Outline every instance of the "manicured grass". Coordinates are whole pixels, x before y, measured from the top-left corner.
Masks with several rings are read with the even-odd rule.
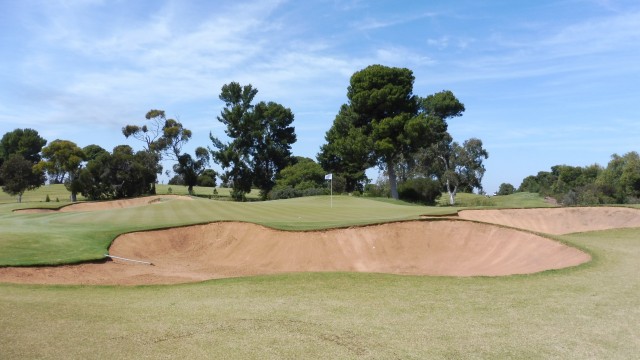
[[[103,258],[112,240],[119,234],[132,231],[228,220],[251,222],[285,230],[304,230],[377,223],[389,221],[415,219],[424,214],[439,214],[452,209],[397,205],[347,196],[333,196],[333,208],[329,196],[319,196],[277,201],[241,203],[196,198],[192,201],[173,200],[147,206],[90,212],[77,212],[34,214],[17,214],[10,211],[17,208],[32,206],[34,204],[0,204],[0,227],[4,230],[0,234],[0,266],[14,265],[39,265],[73,263]],[[46,203],[37,203],[38,208]]]
[[[640,256],[640,229],[626,229],[563,236],[563,240],[585,247],[595,255],[595,260],[586,266],[525,276],[461,278],[335,273],[295,274],[219,280],[187,285],[136,287],[78,287],[34,286],[0,284],[0,346],[3,358],[126,358],[213,358],[244,359],[294,358],[435,359],[519,358],[542,359],[632,359],[640,352],[640,341],[637,334],[640,321],[640,280],[637,260]]]

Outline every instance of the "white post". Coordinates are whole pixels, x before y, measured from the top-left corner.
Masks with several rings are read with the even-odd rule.
[[[331,209],[332,207],[332,180],[333,178],[332,173],[325,175],[325,180],[330,180],[330,199]]]

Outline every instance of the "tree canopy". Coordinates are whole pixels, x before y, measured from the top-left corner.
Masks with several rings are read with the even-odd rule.
[[[291,155],[291,146],[296,140],[295,130],[292,125],[294,117],[290,109],[273,102],[260,102],[254,106],[252,102],[258,91],[250,85],[241,86],[237,81],[223,85],[219,99],[225,102],[225,107],[217,119],[226,126],[225,133],[230,140],[226,143],[210,134],[214,149],[210,149],[212,156],[226,171],[224,178],[231,183],[233,197],[237,200],[241,200],[251,191],[252,185],[257,187],[261,190],[261,194],[264,199],[274,186],[276,174],[289,163]]]
[[[43,160],[37,165],[39,169],[46,171],[50,176],[55,178],[60,182],[64,181],[65,186],[71,193],[71,201],[77,201],[78,186],[76,183],[82,163],[86,157],[81,148],[71,141],[56,139],[47,146],[42,149],[42,154]],[[68,176],[65,181],[65,175]]]
[[[154,166],[156,159],[153,153],[146,151],[139,151],[135,154],[129,145],[119,145],[114,148],[112,153],[102,152],[87,163],[85,168],[80,171],[77,182],[79,191],[87,198],[91,200],[101,200],[133,197],[152,193],[152,187],[156,178],[156,170]]]
[[[623,155],[613,154],[606,167],[594,164],[585,167],[565,165],[556,165],[551,167],[551,171],[541,171],[534,175],[524,178],[518,190],[538,193],[544,196],[551,196],[564,205],[579,205],[640,203],[640,156],[637,152],[633,151]]]
[[[31,190],[36,188],[45,183],[44,174],[35,167],[31,161],[26,159],[21,154],[13,153],[7,158],[0,167],[0,176],[3,180],[2,190],[11,195],[18,197],[18,202],[21,202],[23,193],[27,190]]]
[[[347,92],[348,104],[343,105],[331,128],[326,135],[327,144],[322,147],[317,159],[329,170],[337,170],[348,179],[349,184],[362,178],[365,170],[375,163],[388,174],[391,196],[398,200],[396,167],[403,158],[411,157],[413,153],[438,141],[444,136],[447,126],[445,119],[452,116],[457,116],[464,110],[464,106],[457,101],[455,109],[439,96],[423,100],[413,94],[414,77],[411,69],[372,65],[353,74]]]
[[[40,153],[47,140],[40,137],[37,131],[32,129],[27,128],[25,129],[16,129],[10,132],[5,133],[0,141],[0,165],[13,154],[21,155],[24,159],[34,164],[35,164],[41,160]]]
[[[476,189],[482,190],[482,186],[481,182],[485,171],[483,160],[488,158],[488,153],[482,146],[482,141],[476,138],[472,138],[464,141],[462,145],[451,141],[451,137],[449,137],[434,147],[434,153],[441,168],[440,177],[444,183],[450,199],[450,205],[455,205],[455,197],[459,189],[464,189],[470,192],[471,190]]]
[[[175,160],[179,157],[183,146],[192,137],[192,132],[188,129],[184,128],[182,124],[174,119],[166,119],[165,111],[153,109],[148,111],[145,118],[150,124],[136,125],[127,125],[122,128],[123,135],[127,138],[131,136],[138,140],[143,142],[147,151],[155,152],[166,156]]]
[[[209,153],[207,149],[202,147],[198,147],[195,152],[195,159],[188,154],[182,154],[178,159],[178,163],[174,165],[173,169],[175,173],[181,177],[185,185],[188,186],[188,190],[189,194],[193,194],[193,187],[198,184],[199,177],[204,171],[209,162]]]

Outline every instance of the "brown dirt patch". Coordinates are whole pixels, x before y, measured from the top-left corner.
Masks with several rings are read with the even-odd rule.
[[[148,205],[168,200],[193,200],[190,197],[177,195],[157,195],[155,196],[151,196],[128,199],[107,201],[85,202],[76,203],[57,209],[27,209],[15,210],[14,213],[30,214],[35,213],[68,212],[83,212],[96,211],[125,208]]]
[[[125,234],[115,240],[110,250],[111,255],[153,262],[154,266],[134,264],[119,260],[71,266],[28,268],[0,268],[0,281],[27,283],[85,284],[165,284],[201,281],[209,279],[294,272],[347,271],[418,275],[475,276],[479,275],[494,276],[530,273],[573,266],[589,261],[591,256],[579,250],[531,233],[490,225],[461,221],[414,221],[335,230],[300,232],[279,231],[248,223],[225,222],[163,230]]]
[[[463,210],[458,213],[459,218],[502,225],[550,234],[566,234],[570,233],[603,230],[618,228],[640,227],[640,210],[622,207],[577,207],[575,208],[515,209],[483,210]]]

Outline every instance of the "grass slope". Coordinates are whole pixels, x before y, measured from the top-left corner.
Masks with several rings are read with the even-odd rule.
[[[640,252],[640,229],[627,229],[564,236],[563,240],[588,248],[595,256],[595,261],[586,266],[525,276],[493,278],[456,278],[333,273],[297,274],[221,280],[176,286],[131,287],[71,287],[0,285],[0,346],[3,358],[121,358],[125,359],[178,358],[273,359],[277,358],[444,359],[511,358],[544,359],[635,359],[640,350],[637,332],[640,321],[640,279],[637,275]]]
[[[70,193],[63,184],[55,184],[51,185],[45,185],[30,191],[26,191],[23,195],[22,202],[27,203],[39,202],[44,204],[48,194],[52,207],[54,202],[59,205],[70,203]],[[222,199],[230,199],[230,188],[216,188],[217,195],[214,195],[212,187],[203,187],[195,186],[193,189],[195,196],[207,198],[210,196]],[[156,184],[156,190],[157,194],[189,195],[187,186]],[[8,194],[0,190],[0,204],[5,203],[17,203],[17,197]],[[259,199],[258,190],[254,190],[250,193],[246,195],[248,199]],[[78,201],[82,201],[86,199],[78,194]]]
[[[90,212],[77,212],[34,214],[13,214],[11,210],[28,205],[8,204],[0,205],[0,228],[4,229],[0,235],[0,266],[15,265],[39,265],[72,263],[103,258],[112,240],[119,234],[132,231],[228,220],[251,222],[285,230],[303,230],[366,224],[418,218],[420,214],[451,212],[451,209],[396,205],[359,198],[339,196],[333,198],[333,207],[330,207],[330,198],[321,196],[277,201],[241,203],[200,199],[192,201],[167,201],[147,206]]]

